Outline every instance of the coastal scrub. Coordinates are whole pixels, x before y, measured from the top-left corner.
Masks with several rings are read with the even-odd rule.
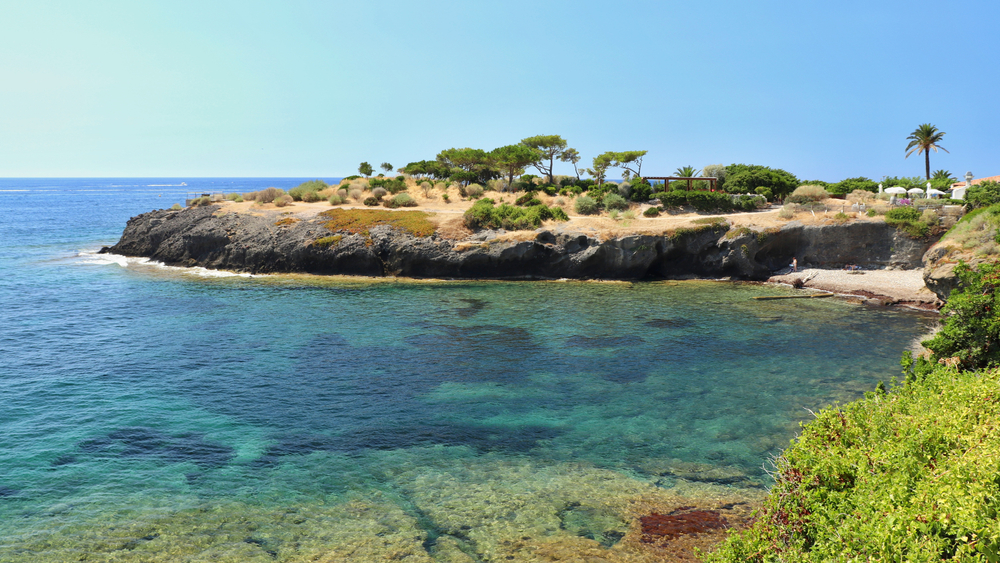
[[[936,561],[947,559],[996,562],[1000,556],[1000,482],[997,465],[1000,458],[1000,435],[995,431],[1000,419],[1000,370],[965,372],[939,364],[921,381],[895,387],[888,393],[878,390],[847,406],[826,408],[802,428],[802,434],[777,462],[776,483],[752,527],[730,538],[709,560],[738,562],[881,560]]]
[[[436,227],[428,218],[428,214],[421,211],[400,211],[353,209],[330,209],[319,214],[325,221],[324,226],[331,231],[342,231],[354,234],[363,234],[367,235],[371,228],[381,225],[387,225],[418,237],[426,237],[434,234]]]

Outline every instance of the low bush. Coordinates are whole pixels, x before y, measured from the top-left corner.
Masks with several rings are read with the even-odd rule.
[[[237,201],[237,199],[242,202],[242,198],[241,194],[237,193],[228,193],[230,194],[226,194],[225,199],[229,200],[230,201]]]
[[[284,207],[290,205],[293,201],[292,197],[286,194],[282,194],[273,200],[273,204],[277,207]]]
[[[389,192],[384,188],[380,187],[372,188],[372,196],[376,198],[380,199],[385,196]]]
[[[374,196],[369,196],[362,201],[365,206],[378,206],[380,203],[380,199]]]
[[[178,203],[174,203],[169,209],[175,211],[180,210],[184,208]]]
[[[344,203],[345,199],[341,197],[341,196],[337,194],[332,194],[328,199],[328,203],[331,205],[340,205]]]
[[[418,205],[415,199],[408,194],[404,193],[400,193],[382,202],[382,206],[389,208],[410,207],[414,207]]]
[[[327,248],[331,246],[335,246],[339,244],[343,237],[339,235],[335,235],[319,238],[312,242],[311,246],[321,248]]]
[[[798,210],[796,204],[785,204],[779,212],[778,215],[779,218],[785,220],[789,220],[793,218],[795,214]]]
[[[288,191],[288,195],[295,201],[318,201],[320,197],[316,196],[313,200],[305,200],[306,194],[311,193],[313,194],[327,188],[329,186],[323,181],[318,179],[305,182],[302,183]]]
[[[318,193],[313,191],[312,191],[302,193],[301,201],[309,203],[318,201],[321,199]]]
[[[258,203],[263,204],[271,203],[278,197],[285,194],[283,190],[273,187],[270,187],[256,192],[252,192],[244,195],[245,199],[251,199]]]
[[[937,212],[932,209],[925,209],[921,215],[919,220],[929,225],[933,226],[938,225],[940,220]]]
[[[597,202],[592,198],[588,196],[578,196],[574,202],[574,208],[577,213],[583,215],[590,215],[596,213],[598,210]]]
[[[535,197],[535,193],[529,191],[524,194],[516,199],[514,205],[523,206],[539,205],[543,203]]]
[[[921,220],[921,212],[915,208],[907,206],[890,209],[885,215],[885,219],[886,223],[902,231],[912,238],[918,239],[927,236],[930,231],[930,226]]]
[[[785,199],[785,203],[797,203],[801,204],[805,203],[822,201],[828,198],[830,194],[825,190],[823,186],[815,185],[804,185],[797,188]]]
[[[482,186],[478,184],[471,184],[465,188],[465,197],[468,197],[470,199],[478,199],[483,196],[484,191]]]
[[[352,189],[349,193],[349,197],[357,202],[362,200],[364,192],[359,189]]]
[[[367,235],[371,228],[381,225],[387,225],[419,237],[426,237],[432,235],[435,231],[435,225],[429,221],[427,213],[420,211],[399,211],[359,209],[338,209],[326,210],[318,215],[325,220],[324,225],[328,230],[335,232],[340,231],[355,234],[362,234]]]
[[[688,204],[697,210],[705,212],[727,212],[733,210],[733,202],[728,194],[721,192],[699,191],[686,192]]]
[[[513,206],[503,203],[499,206],[495,206],[495,202],[487,197],[478,201],[464,213],[464,221],[467,227],[474,230],[483,229],[529,230],[539,227],[544,220],[552,219],[562,221],[567,221],[569,216],[559,207],[548,207],[544,205],[537,205],[530,207],[521,207]]]
[[[273,224],[276,226],[288,226],[300,222],[300,219],[292,217],[285,217],[280,219]]]
[[[658,207],[653,206],[646,209],[642,214],[646,217],[657,217],[660,215],[660,211]]]
[[[420,183],[420,188],[425,198],[429,198],[433,187],[431,183],[425,181]]]
[[[610,193],[605,195],[602,201],[603,207],[607,210],[615,210],[619,211],[624,210],[628,207],[628,201],[618,193]]]

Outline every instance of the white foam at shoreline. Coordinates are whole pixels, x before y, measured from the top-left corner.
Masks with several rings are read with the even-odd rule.
[[[185,267],[169,266],[161,262],[151,260],[145,257],[130,257],[113,254],[100,254],[96,251],[80,251],[77,256],[80,259],[77,264],[98,265],[110,265],[115,264],[121,267],[126,268],[138,266],[143,267],[148,267],[167,270],[182,274],[200,277],[211,278],[244,277],[255,277],[249,273],[241,273],[219,270],[214,270],[202,267]]]

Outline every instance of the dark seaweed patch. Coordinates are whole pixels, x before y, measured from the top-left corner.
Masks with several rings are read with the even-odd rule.
[[[0,498],[4,498],[17,496],[21,492],[17,490],[9,487],[4,486],[0,486]]]
[[[260,467],[271,467],[280,463],[282,456],[305,455],[318,451],[337,452],[352,455],[362,454],[371,450],[388,450],[435,445],[458,446],[467,446],[482,452],[496,451],[524,453],[537,446],[539,441],[552,439],[563,433],[561,429],[545,426],[529,426],[503,427],[479,425],[437,424],[433,423],[406,427],[370,427],[337,436],[295,435],[285,435],[277,437],[277,442],[268,448],[252,465]]]
[[[58,467],[71,464],[77,461],[76,456],[68,454],[64,454],[59,456],[52,461],[50,465],[53,467]]]
[[[688,319],[678,318],[680,319],[655,319],[642,323],[646,326],[654,328],[684,328],[694,326],[694,322]]]
[[[586,349],[611,348],[617,348],[640,345],[644,343],[643,338],[636,336],[605,336],[591,337],[576,335],[568,338],[566,342],[567,346]]]
[[[456,309],[456,312],[460,318],[468,318],[473,316],[485,309],[488,303],[484,300],[471,298],[464,298],[459,300],[469,305],[467,307]]]
[[[150,428],[132,427],[113,431],[106,436],[81,442],[78,447],[82,452],[100,457],[153,458],[165,463],[192,462],[203,468],[212,468],[224,466],[233,456],[233,449],[227,446],[205,441],[202,434],[187,434],[172,436]]]

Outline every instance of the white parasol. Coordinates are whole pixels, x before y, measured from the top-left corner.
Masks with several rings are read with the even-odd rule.
[[[893,194],[905,194],[908,192],[905,188],[896,186],[898,187],[892,187],[885,189],[884,193]]]

